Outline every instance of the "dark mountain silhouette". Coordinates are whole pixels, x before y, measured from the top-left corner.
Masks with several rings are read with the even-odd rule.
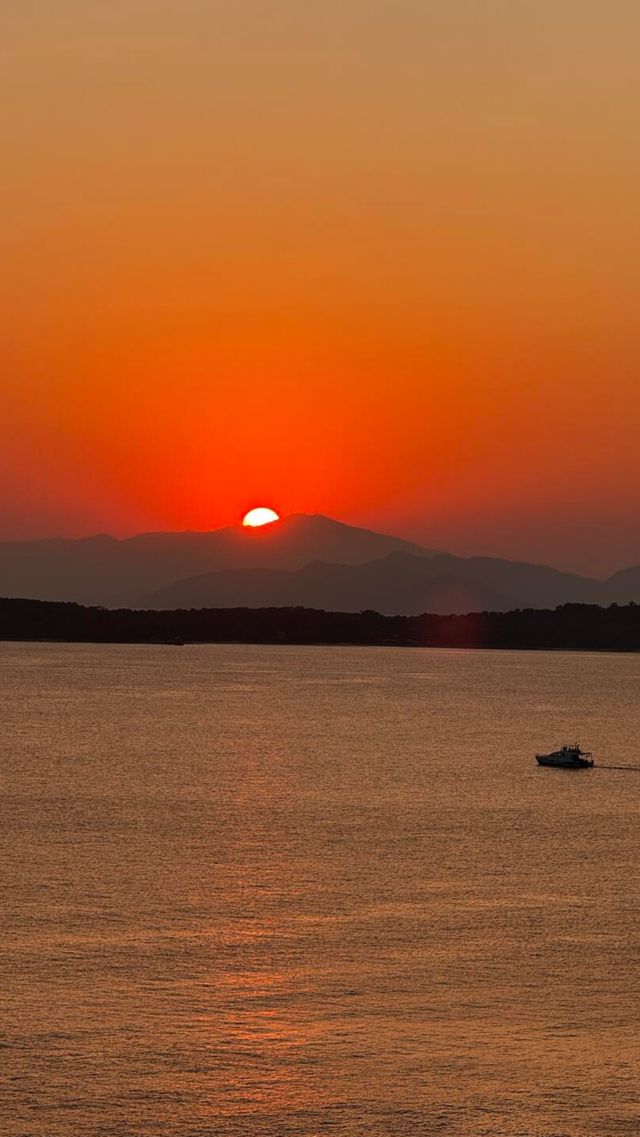
[[[196,574],[234,569],[271,568],[294,570],[318,558],[353,565],[377,559],[397,549],[426,558],[434,552],[398,538],[355,527],[318,515],[293,515],[274,525],[255,530],[235,526],[209,532],[149,533],[122,540],[103,535],[80,540],[54,539],[23,542],[0,542],[0,596],[54,600],[66,600],[112,606],[137,602],[141,596]]]
[[[425,558],[394,552],[383,558],[363,565],[353,566],[315,562],[294,573],[254,571],[207,574],[176,583],[142,599],[141,607],[160,608],[299,606],[337,611],[356,611],[370,609],[387,614],[456,613],[484,610],[504,611],[520,607],[553,607],[570,601],[595,603],[600,595],[600,583],[549,568],[486,558],[465,559],[443,554]]]
[[[640,566],[633,566],[616,573],[603,583],[603,587],[607,603],[627,604],[631,602],[640,602]]]
[[[602,582],[574,574],[566,573],[546,566],[479,556],[468,558],[460,558],[444,553],[433,556],[429,566],[429,572],[452,574],[461,579],[474,581],[508,595],[516,602],[516,607],[552,608],[565,603],[602,603]]]
[[[142,606],[152,608],[237,607],[282,607],[299,606],[338,611],[356,611],[370,609],[387,614],[417,614],[426,610],[441,613],[487,609],[504,610],[514,606],[510,598],[487,586],[448,575],[432,575],[427,570],[428,560],[400,553],[393,553],[386,557],[363,565],[347,566],[316,561],[293,573],[280,570],[251,570],[208,574],[177,583],[147,598]]]
[[[103,535],[81,540],[56,539],[26,542],[0,542],[0,596],[69,601],[110,606],[167,606],[301,604],[353,612],[371,607],[388,613],[459,612],[489,608],[498,611],[517,607],[550,608],[566,603],[600,603],[640,601],[640,567],[627,569],[602,582],[543,566],[485,557],[462,558],[428,549],[398,538],[344,524],[319,515],[294,515],[276,524],[253,530],[235,526],[210,532],[150,533],[122,540]]]

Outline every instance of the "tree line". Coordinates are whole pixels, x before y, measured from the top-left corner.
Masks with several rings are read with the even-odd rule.
[[[508,612],[485,612],[457,615],[385,616],[373,611],[347,613],[301,608],[240,608],[160,611],[86,607],[72,603],[0,598],[0,640],[105,643],[141,643],[179,645],[185,643],[336,644],[466,648],[640,651],[640,605],[608,606],[565,604],[552,610],[520,609]]]

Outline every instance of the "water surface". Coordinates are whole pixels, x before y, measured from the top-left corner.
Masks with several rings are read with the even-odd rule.
[[[532,753],[578,735],[603,763],[640,761],[639,658],[634,656],[343,648],[0,645],[3,726],[0,747],[0,862],[3,914],[0,932],[2,1137],[320,1137],[411,1137],[444,1134],[466,1137],[616,1137],[640,1130],[640,947],[638,838],[640,775],[601,770],[570,772],[537,769]]]

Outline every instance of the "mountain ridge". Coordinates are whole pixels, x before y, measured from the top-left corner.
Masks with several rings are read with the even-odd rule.
[[[442,605],[451,604],[451,611],[555,606],[564,603],[627,603],[640,601],[640,565],[622,569],[603,581],[533,563],[486,556],[461,557],[316,514],[296,514],[260,529],[248,529],[238,525],[208,531],[150,532],[119,538],[104,533],[82,538],[48,538],[0,543],[0,595],[111,606],[165,606],[168,594],[185,607],[216,604],[220,592],[229,598],[223,603],[266,603],[314,605],[354,611],[377,606],[388,612],[425,610],[444,611]],[[269,570],[279,576],[263,576]]]
[[[86,538],[48,538],[24,542],[0,542],[0,595],[117,606],[136,602],[141,595],[200,573],[247,567],[275,567],[298,568],[318,557],[355,563],[370,561],[395,548],[426,557],[436,552],[400,538],[349,525],[321,515],[294,514],[273,525],[258,529],[230,526],[210,531],[152,532],[119,539],[101,534]]]
[[[568,602],[596,602],[598,583],[548,568],[484,558],[480,569],[473,558],[464,560],[445,553],[424,558],[395,551],[377,560],[354,566],[315,561],[294,572],[265,573],[259,570],[205,574],[173,585],[140,599],[140,607],[161,609],[165,608],[301,606],[336,611],[376,610],[384,614],[415,615],[425,611],[441,613],[487,610],[504,611],[520,607],[540,607]]]

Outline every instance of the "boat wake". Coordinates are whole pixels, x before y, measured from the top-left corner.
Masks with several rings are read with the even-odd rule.
[[[595,769],[628,771],[635,772],[640,772],[640,766],[626,765],[610,765],[597,763],[595,765]]]

